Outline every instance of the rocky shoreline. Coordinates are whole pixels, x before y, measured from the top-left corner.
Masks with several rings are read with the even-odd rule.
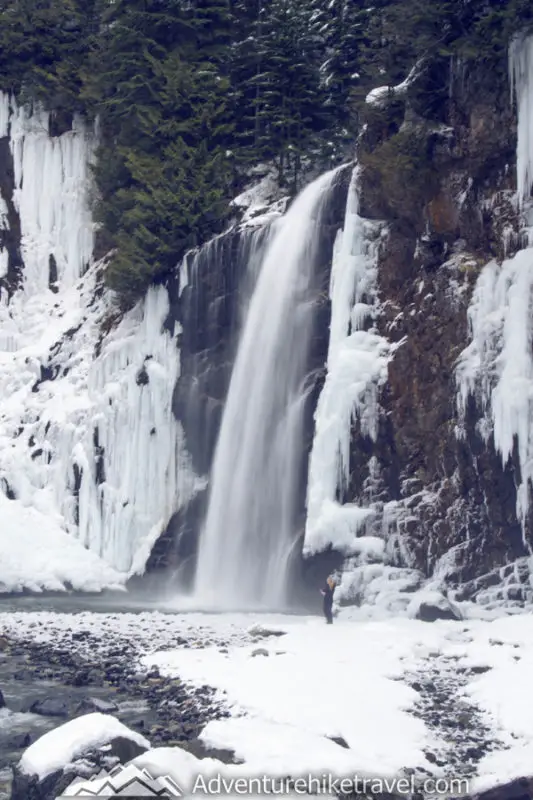
[[[193,686],[177,677],[164,677],[156,667],[143,666],[143,655],[163,650],[214,648],[225,654],[236,644],[248,647],[250,656],[269,657],[268,637],[283,636],[283,631],[243,623],[189,624],[186,617],[169,614],[74,614],[59,615],[42,612],[23,620],[24,615],[4,615],[0,630],[0,712],[10,724],[0,726],[0,800],[54,800],[76,775],[86,778],[119,763],[124,764],[148,749],[177,747],[200,759],[208,757],[227,764],[238,762],[233,751],[207,748],[199,737],[208,723],[231,715],[223,694],[206,684]],[[401,679],[419,693],[419,700],[410,713],[421,718],[443,748],[429,747],[425,756],[449,777],[474,777],[479,763],[486,753],[506,746],[487,728],[486,719],[473,701],[469,701],[464,691],[469,680],[490,668],[459,660],[453,655],[440,655],[432,649],[418,671],[406,672]],[[43,780],[24,773],[17,766],[25,750],[46,733],[85,715],[102,714],[119,721],[135,737],[145,740],[144,748],[131,738],[114,737],[105,747],[86,750],[65,769],[57,770]],[[465,800],[533,800],[533,779],[529,776],[461,798]],[[426,800],[422,792],[413,797],[401,796],[401,800]],[[453,639],[459,642],[464,636],[457,630]],[[341,739],[333,740],[343,748],[349,745]],[[422,770],[417,778],[429,777],[429,773]],[[381,794],[372,800],[385,800]]]
[[[207,751],[198,736],[208,722],[229,715],[223,703],[215,698],[214,690],[207,686],[192,688],[178,679],[162,677],[156,668],[143,671],[138,662],[139,648],[133,643],[115,641],[107,645],[89,632],[74,631],[56,647],[29,639],[12,639],[5,635],[0,636],[0,691],[6,687],[1,696],[1,703],[18,723],[0,742],[0,797],[25,800],[34,795],[35,789],[18,785],[16,764],[25,749],[45,732],[85,714],[96,712],[112,715],[131,729],[140,733],[148,739],[152,747],[180,746],[200,757],[210,755],[226,762],[232,761],[232,753],[223,751]],[[172,648],[200,646],[199,642],[178,636]],[[15,778],[12,789],[8,773],[9,768],[14,770]],[[92,754],[95,767],[101,767],[96,754]],[[128,752],[119,753],[120,762],[127,755],[134,757]],[[34,797],[47,797],[49,791],[45,786],[46,792]]]

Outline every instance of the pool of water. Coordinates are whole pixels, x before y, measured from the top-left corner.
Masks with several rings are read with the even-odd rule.
[[[279,609],[261,607],[245,609],[233,608],[220,608],[213,606],[199,604],[197,600],[186,595],[168,594],[155,596],[144,593],[116,592],[104,592],[100,594],[86,594],[65,592],[60,594],[12,594],[0,595],[0,613],[12,611],[46,611],[60,613],[73,613],[87,612],[108,614],[109,613],[135,613],[156,612],[174,614],[200,614],[221,616],[228,615],[247,615],[292,616],[307,616],[310,612],[309,608],[298,607]]]

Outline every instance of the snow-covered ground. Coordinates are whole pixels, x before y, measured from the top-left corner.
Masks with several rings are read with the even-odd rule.
[[[73,631],[89,631],[109,644],[124,637],[136,640],[142,668],[157,665],[163,675],[178,675],[193,686],[210,685],[217,688],[232,716],[209,723],[201,735],[207,746],[232,750],[242,763],[231,768],[242,775],[295,776],[330,772],[337,776],[364,776],[393,777],[410,768],[437,777],[452,777],[447,759],[455,745],[455,732],[442,739],[417,707],[420,697],[417,684],[452,663],[448,688],[462,708],[470,706],[482,724],[470,734],[492,742],[493,749],[478,761],[470,790],[483,789],[517,777],[533,775],[533,719],[529,688],[533,662],[533,621],[530,613],[492,619],[472,619],[430,623],[404,618],[372,619],[354,610],[341,611],[333,626],[326,626],[321,618],[274,615],[211,615],[192,613],[98,614],[0,613],[0,633],[20,639],[26,638],[84,649],[88,644],[71,638]],[[427,759],[427,753],[439,755],[442,767]],[[189,644],[172,649],[181,634]]]

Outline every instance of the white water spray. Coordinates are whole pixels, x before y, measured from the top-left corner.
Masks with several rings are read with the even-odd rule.
[[[303,443],[303,417],[306,395],[305,380],[314,305],[309,295],[319,240],[320,222],[337,170],[322,176],[305,189],[282,218],[274,223],[239,344],[224,412],[212,470],[210,496],[206,522],[200,541],[195,590],[199,601],[224,606],[278,606],[284,603],[289,554],[294,542],[296,507]]]

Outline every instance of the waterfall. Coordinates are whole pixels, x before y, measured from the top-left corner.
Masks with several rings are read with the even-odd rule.
[[[284,603],[289,553],[295,537],[296,505],[303,448],[303,413],[307,395],[306,376],[313,312],[313,300],[310,293],[319,240],[320,224],[336,174],[336,170],[320,177],[302,192],[282,218],[274,222],[241,335],[225,406],[211,474],[210,494],[205,524],[200,539],[195,589],[198,600],[222,606],[279,605]]]
[[[522,525],[524,542],[527,546],[527,519],[533,482],[533,356],[531,343],[533,339],[533,241],[527,219],[531,209],[531,191],[533,180],[533,37],[518,36],[511,44],[509,55],[511,87],[516,96],[518,119],[517,164],[517,201],[524,214],[523,227],[527,246],[500,264],[492,261],[484,267],[476,283],[468,312],[468,320],[471,341],[458,358],[456,373],[458,388],[457,404],[460,416],[464,421],[469,397],[474,396],[484,417],[478,422],[478,432],[486,440],[493,434],[495,446],[505,466],[516,451],[520,470],[517,480],[517,516]]]

